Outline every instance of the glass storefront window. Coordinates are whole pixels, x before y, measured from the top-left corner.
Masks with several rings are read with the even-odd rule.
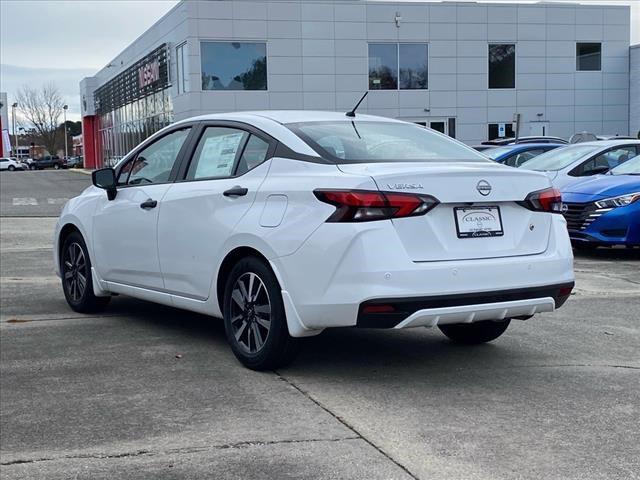
[[[202,90],[267,90],[267,66],[266,43],[230,42],[201,42]]]
[[[397,89],[398,81],[397,68],[398,70],[398,57],[397,44],[369,44],[369,90],[376,90]]]
[[[102,145],[102,158],[104,166],[113,166],[123,157],[145,139],[154,133],[173,122],[173,109],[169,89],[164,90],[134,101],[112,111],[100,115],[100,138]]]

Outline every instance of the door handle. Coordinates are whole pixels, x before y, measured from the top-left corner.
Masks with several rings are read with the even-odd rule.
[[[246,195],[248,193],[248,189],[238,186],[236,186],[232,188],[223,192],[223,195],[229,197],[237,197]]]
[[[150,198],[144,202],[140,204],[140,207],[143,209],[152,209],[156,207],[158,202]]]

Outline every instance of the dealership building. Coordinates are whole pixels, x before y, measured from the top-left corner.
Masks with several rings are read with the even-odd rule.
[[[630,8],[625,6],[561,3],[404,2],[384,1],[233,0],[183,0],[94,76],[80,82],[85,163],[90,168],[114,163],[142,140],[171,122],[200,114],[244,110],[295,109],[349,111],[366,90],[370,92],[358,111],[421,123],[470,144],[513,134],[514,120],[519,113],[519,135],[553,135],[567,138],[577,132],[626,135],[630,133]]]

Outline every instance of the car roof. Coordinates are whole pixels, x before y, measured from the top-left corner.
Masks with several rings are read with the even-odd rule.
[[[621,146],[628,145],[636,145],[640,144],[640,140],[626,139],[618,139],[616,140],[603,140],[583,142],[574,143],[569,145],[580,145],[595,146],[604,148],[621,145]]]
[[[196,117],[189,118],[190,121],[213,120],[228,120],[247,121],[258,118],[265,118],[281,124],[305,122],[338,121],[346,121],[359,120],[401,123],[401,121],[389,118],[356,113],[356,117],[347,117],[345,112],[317,111],[299,110],[274,110],[272,111],[251,111],[208,114]]]

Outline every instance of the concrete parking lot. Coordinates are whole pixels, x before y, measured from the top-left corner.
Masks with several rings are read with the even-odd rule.
[[[515,321],[504,336],[490,344],[472,348],[455,346],[436,330],[418,329],[397,332],[339,329],[307,340],[296,363],[277,372],[257,373],[242,368],[227,346],[220,320],[122,297],[114,298],[109,308],[100,315],[79,315],[67,308],[52,263],[51,249],[54,221],[65,200],[87,187],[90,177],[74,171],[1,173],[0,286],[0,478],[165,478],[542,479],[640,479],[640,260],[636,251],[604,250],[576,257],[576,292],[561,310],[525,322]]]

